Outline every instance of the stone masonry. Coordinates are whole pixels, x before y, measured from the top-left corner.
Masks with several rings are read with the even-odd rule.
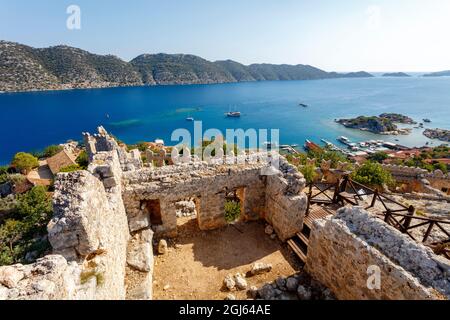
[[[321,220],[315,221],[311,234],[308,251],[306,267],[311,276],[330,288],[336,295],[338,299],[348,299],[352,300],[363,299],[448,299],[450,295],[450,264],[447,259],[437,256],[428,248],[413,241],[405,235],[366,212],[361,207],[341,208],[336,216]],[[380,288],[369,289],[367,285],[370,273],[370,267],[380,268]]]

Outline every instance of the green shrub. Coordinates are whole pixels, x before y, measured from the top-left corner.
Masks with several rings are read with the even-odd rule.
[[[62,173],[66,173],[78,171],[83,169],[77,164],[72,164],[74,165],[71,165],[61,168],[59,172]]]
[[[377,152],[369,156],[368,159],[369,160],[380,163],[383,163],[384,160],[388,159],[388,154],[385,152],[384,152],[380,151],[382,152]]]
[[[37,158],[30,154],[29,153],[19,152],[14,157],[12,161],[11,165],[18,170],[25,173],[29,172],[30,170],[39,166],[39,162]]]
[[[231,200],[227,200],[225,203],[225,220],[229,223],[235,222],[240,216],[241,212],[241,205],[239,202]]]
[[[43,155],[47,158],[52,157],[57,154],[64,149],[62,147],[58,145],[50,145],[44,149]]]
[[[87,169],[87,168],[89,164],[89,158],[87,152],[83,150],[79,155],[76,160],[76,162],[80,168],[80,169],[84,170]]]
[[[50,248],[50,244],[45,236],[47,232],[46,227],[52,216],[52,206],[51,199],[47,193],[45,188],[39,186],[32,189],[23,195],[17,196],[15,200],[15,207],[4,222],[0,224],[0,265],[7,265],[15,263],[27,263],[33,261],[27,261],[26,256],[28,252],[33,252],[34,258],[38,258],[45,254]]]
[[[385,184],[389,186],[394,184],[394,180],[389,172],[383,169],[382,165],[376,162],[367,161],[352,174],[352,179],[360,183],[368,186],[377,187],[381,186]]]
[[[311,165],[306,165],[302,167],[301,166],[300,172],[302,173],[308,184],[314,182],[315,177],[316,179],[317,174],[315,166]]]

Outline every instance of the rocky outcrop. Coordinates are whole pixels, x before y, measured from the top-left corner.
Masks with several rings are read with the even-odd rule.
[[[426,129],[423,133],[425,136],[431,139],[436,139],[447,142],[450,142],[450,130],[440,129]]]

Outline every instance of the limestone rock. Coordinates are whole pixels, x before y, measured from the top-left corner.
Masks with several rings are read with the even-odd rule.
[[[252,275],[256,275],[269,272],[272,270],[272,266],[271,264],[261,263],[254,263],[251,268],[250,274],[251,273]]]
[[[130,230],[131,232],[135,232],[149,227],[150,225],[150,218],[148,214],[144,214],[142,213],[132,217],[128,217],[128,221]]]
[[[300,300],[310,300],[312,296],[311,290],[301,285],[299,285],[297,289],[297,294]]]
[[[235,282],[236,288],[240,290],[245,290],[247,287],[248,286],[247,282],[243,276],[239,273],[237,273],[234,278]]]
[[[256,299],[258,294],[258,288],[255,286],[251,286],[248,291],[248,295],[253,299]]]
[[[297,291],[298,285],[299,287],[299,282],[296,278],[292,277],[289,277],[286,282],[286,287],[288,291],[293,292]]]
[[[224,279],[223,283],[226,288],[231,291],[232,290],[235,288],[236,284],[236,283],[232,275],[227,275]]]
[[[227,300],[236,300],[236,297],[232,294],[228,294],[226,298],[224,299]]]
[[[132,267],[140,271],[145,272],[150,272],[153,268],[154,261],[152,244],[151,239],[145,239],[145,236],[141,238],[141,235],[136,235],[129,243],[127,254],[127,263]],[[149,241],[144,241],[146,240],[151,240]]]
[[[19,264],[18,266],[14,267],[10,266],[1,267],[0,270],[0,284],[2,284],[7,287],[11,289],[15,287],[16,287],[17,283],[24,278],[24,276],[23,272],[18,269]]]
[[[166,240],[162,239],[161,239],[158,245],[158,253],[162,255],[166,254],[168,251],[168,245]]]

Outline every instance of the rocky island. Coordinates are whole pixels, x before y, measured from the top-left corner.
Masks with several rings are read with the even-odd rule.
[[[34,91],[39,90],[57,90],[79,88],[93,88],[131,86],[186,84],[203,84],[254,81],[303,80],[373,77],[370,73],[365,72],[343,73],[329,72],[307,65],[292,65],[258,64],[246,65],[230,60],[212,62],[194,55],[184,54],[143,54],[128,62],[112,55],[100,55],[76,48],[62,45],[46,48],[35,48],[17,43],[4,41],[0,41],[0,92]]]
[[[423,75],[425,77],[443,77],[450,76],[450,70],[447,71],[435,72]]]
[[[385,77],[411,77],[410,75],[402,72],[396,72],[394,73],[386,73],[381,76]]]
[[[447,142],[450,142],[450,130],[440,129],[426,129],[423,133],[425,136],[431,139],[436,139]]]
[[[348,119],[340,119],[336,121],[348,128],[357,129],[364,131],[368,131],[373,133],[387,135],[408,135],[412,130],[408,128],[404,129],[399,128],[395,123],[408,124],[415,124],[416,122],[412,119],[406,116],[400,114],[392,113],[384,113],[379,116],[360,116],[356,118]]]

